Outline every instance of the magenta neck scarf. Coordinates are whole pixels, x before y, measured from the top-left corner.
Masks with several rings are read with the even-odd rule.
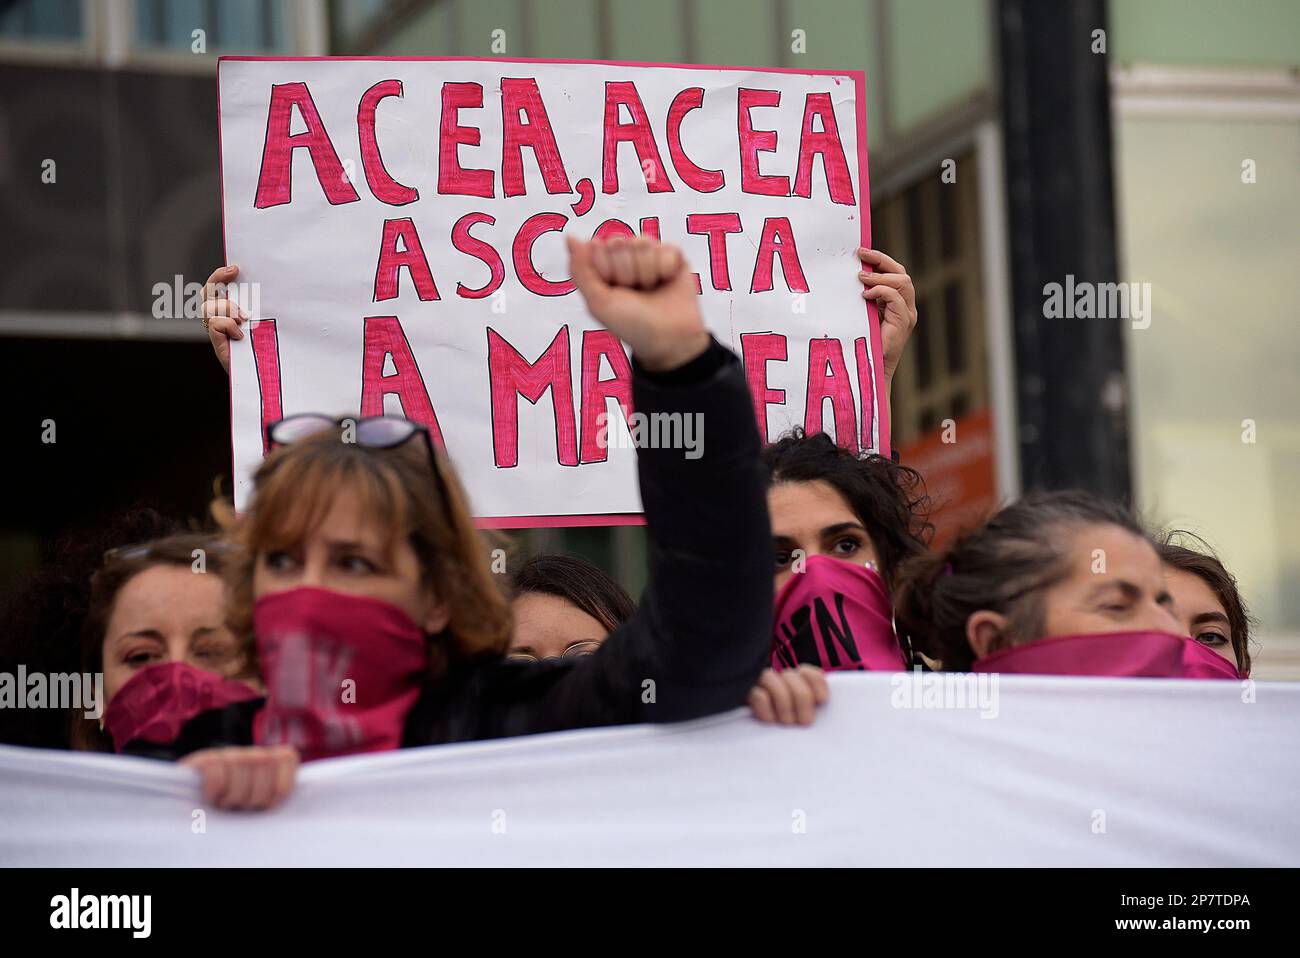
[[[805,571],[793,575],[776,596],[774,637],[771,657],[772,669],[780,670],[803,664],[816,665],[828,671],[847,670],[905,670],[906,658],[893,630],[892,608],[884,582],[876,572],[849,562],[822,556],[809,557]]]
[[[999,651],[976,661],[970,671],[1058,675],[1198,678],[1238,678],[1236,666],[1195,640],[1166,633],[1145,631],[1076,635],[1045,638]]]
[[[255,604],[254,624],[261,668],[267,689],[267,702],[254,721],[254,740],[259,745],[293,745],[305,760],[399,748],[407,715],[420,694],[427,669],[427,637],[406,612],[389,602],[311,587],[302,587],[264,597]]]

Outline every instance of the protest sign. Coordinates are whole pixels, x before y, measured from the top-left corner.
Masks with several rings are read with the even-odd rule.
[[[568,275],[563,236],[653,235],[681,247],[699,278],[700,305],[711,332],[744,359],[761,431],[769,441],[794,426],[831,432],[842,445],[888,451],[879,333],[861,295],[856,247],[870,244],[863,74],[658,65],[489,59],[227,58],[219,66],[222,182],[226,259],[242,270],[230,293],[255,320],[232,350],[232,435],[237,506],[247,501],[250,475],[265,452],[263,424],[292,413],[400,414],[427,425],[460,472],[476,515],[484,525],[525,526],[637,521],[636,445],[671,445],[688,455],[707,454],[708,422],[646,422],[632,407],[630,363],[621,344],[589,316]]]

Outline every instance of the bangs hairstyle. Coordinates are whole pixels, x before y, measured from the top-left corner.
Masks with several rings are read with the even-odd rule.
[[[968,671],[976,658],[967,637],[968,618],[977,611],[990,610],[1005,616],[1013,643],[1022,644],[1044,637],[1046,613],[1044,592],[1069,576],[1071,535],[1079,529],[1096,525],[1116,526],[1150,543],[1150,538],[1130,509],[1081,491],[1034,492],[1005,507],[943,549],[909,560],[900,572],[894,592],[895,619],[900,633],[909,636],[915,650],[939,662],[945,671]]]
[[[783,483],[825,481],[838,491],[868,533],[881,565],[880,573],[887,586],[892,588],[899,568],[905,560],[925,553],[934,530],[928,518],[929,502],[922,476],[915,470],[876,454],[859,454],[838,445],[825,433],[805,434],[800,428],[795,428],[764,449],[762,455],[770,487]]]
[[[420,563],[422,581],[448,606],[450,617],[442,642],[429,643],[431,675],[440,675],[452,662],[484,655],[504,655],[510,640],[510,606],[489,567],[489,541],[474,527],[462,488],[445,459],[439,457],[440,484],[430,468],[428,454],[419,436],[392,448],[376,448],[342,440],[342,429],[335,427],[271,451],[254,474],[254,494],[246,512],[239,516],[223,498],[211,505],[215,519],[239,550],[230,564],[231,605],[228,626],[246,647],[251,662],[256,660],[253,629],[253,574],[258,555],[299,544],[326,516],[340,490],[347,489],[359,497],[361,507],[384,536],[389,557],[403,539],[412,547]]]
[[[1197,576],[1208,586],[1223,607],[1228,619],[1231,642],[1240,674],[1248,677],[1252,666],[1249,644],[1252,620],[1241,596],[1235,578],[1200,537],[1183,530],[1172,530],[1162,535],[1156,544],[1162,561],[1166,566]],[[1189,548],[1188,541],[1195,543],[1199,548]]]

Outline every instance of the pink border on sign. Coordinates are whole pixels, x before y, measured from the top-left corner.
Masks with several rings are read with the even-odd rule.
[[[220,68],[223,61],[331,61],[466,62],[621,66],[647,68],[663,67],[692,70],[779,73],[793,75],[851,77],[854,81],[857,124],[860,239],[863,246],[871,247],[865,72],[860,70],[830,70],[634,61],[613,61],[582,59],[511,58],[455,56],[443,57],[352,56],[234,56],[219,56],[217,67],[218,93],[218,149],[221,198],[223,260],[226,256],[224,178],[221,153]],[[644,515],[637,513],[599,515],[499,517],[474,517],[477,527],[497,529],[645,525]],[[887,415],[888,397],[884,395],[883,350],[878,314],[872,324],[872,304],[864,300],[872,353],[872,383],[874,394],[874,414],[877,425],[877,450],[882,455],[890,455],[890,423]],[[234,464],[233,369],[229,377],[232,448],[232,484],[237,481]]]
[[[645,525],[644,513],[620,513],[618,514],[605,514],[554,516],[492,517],[479,517],[474,520],[478,528],[500,529],[521,529],[563,527],[622,526]]]
[[[221,88],[220,75],[221,63],[226,57],[219,57],[217,65],[218,139],[219,192],[222,216],[222,224],[221,233],[223,266],[229,264],[226,238],[226,226],[224,188],[224,170],[222,150],[223,140],[221,133]],[[231,356],[228,371],[228,382],[230,419],[232,467],[231,472],[231,491],[233,500],[238,480],[235,461],[234,406],[233,359]]]

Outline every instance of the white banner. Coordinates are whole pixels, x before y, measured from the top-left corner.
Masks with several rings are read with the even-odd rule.
[[[680,725],[591,730],[323,761],[305,766],[290,801],[271,812],[227,814],[202,808],[195,772],[146,759],[0,748],[0,864],[30,866],[388,865],[417,866],[819,865],[1300,866],[1300,684],[1011,676],[949,679],[880,674],[833,675],[831,701],[812,728],[767,727],[740,712]]]
[[[222,58],[219,70],[222,181],[226,258],[242,270],[230,293],[255,319],[245,340],[232,344],[232,414],[236,504],[245,504],[251,473],[263,456],[263,423],[292,413],[401,414],[430,426],[462,473],[477,517],[496,525],[561,525],[574,516],[623,517],[640,512],[633,445],[621,404],[630,403],[630,372],[622,346],[588,316],[569,278],[563,236],[654,235],[682,247],[701,280],[701,308],[714,335],[744,358],[759,417],[772,440],[794,425],[830,432],[846,445],[888,450],[879,337],[861,295],[856,247],[870,242],[863,74],[484,59],[272,59]]]

